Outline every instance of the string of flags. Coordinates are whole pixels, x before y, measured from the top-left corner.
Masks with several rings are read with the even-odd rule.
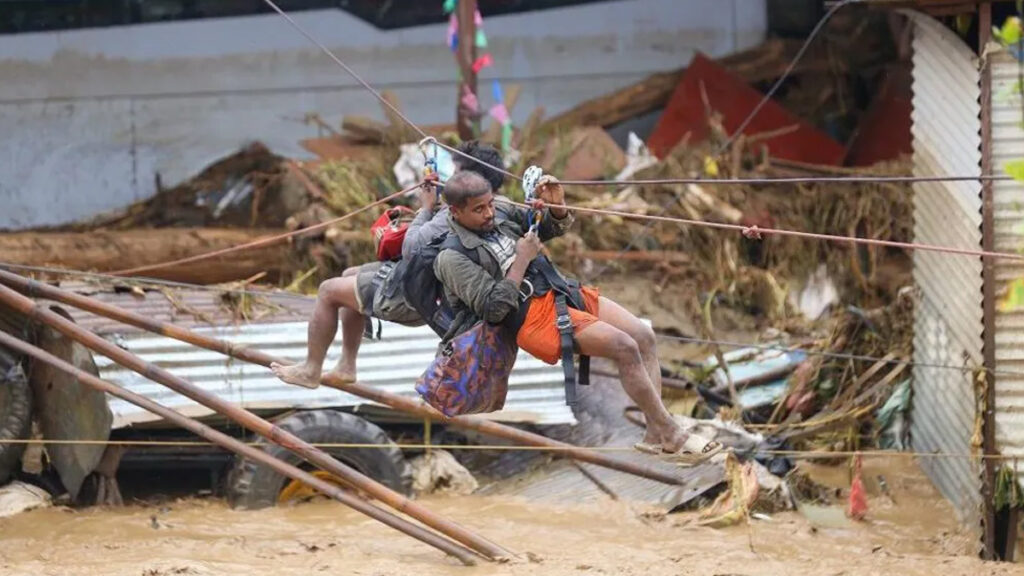
[[[499,80],[495,79],[492,82],[492,96],[495,103],[488,109],[488,115],[502,127],[501,138],[501,145],[503,152],[507,153],[511,148],[512,126],[510,115],[505,102],[503,89]],[[474,42],[479,54],[471,66],[475,74],[479,74],[482,70],[494,66],[493,55],[487,50],[488,42],[484,28],[482,14],[476,9],[474,16],[476,30]],[[444,13],[450,16],[447,31],[447,44],[453,53],[457,51],[459,39],[459,24],[456,12],[458,0],[445,0],[443,6]],[[464,86],[460,102],[475,115],[480,115],[480,107],[479,98]],[[461,80],[461,69],[457,72]]]

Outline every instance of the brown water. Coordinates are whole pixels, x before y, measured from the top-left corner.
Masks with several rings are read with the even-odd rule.
[[[544,505],[506,497],[422,498],[427,506],[530,558],[519,563],[465,568],[432,549],[327,501],[253,512],[232,511],[217,500],[182,500],[164,508],[133,506],[121,509],[41,510],[0,521],[0,574],[108,575],[223,574],[262,573],[278,575],[331,573],[361,575],[456,575],[616,574],[653,576],[687,574],[754,575],[958,574],[1024,574],[1018,565],[985,564],[965,554],[969,540],[958,529],[949,506],[941,500],[911,462],[894,460],[865,464],[868,478],[884,473],[892,499],[878,492],[875,482],[867,482],[871,495],[868,521],[843,528],[816,528],[797,512],[774,515],[770,521],[752,520],[750,525],[718,530],[694,526],[694,514],[644,515],[637,506],[619,502],[564,506]],[[845,468],[815,470],[817,475],[840,486],[846,482]]]

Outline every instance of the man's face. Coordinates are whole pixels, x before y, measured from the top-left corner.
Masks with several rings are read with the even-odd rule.
[[[462,226],[472,231],[479,232],[488,232],[494,229],[495,218],[494,197],[490,191],[481,195],[470,198],[462,207],[451,207],[453,218]]]

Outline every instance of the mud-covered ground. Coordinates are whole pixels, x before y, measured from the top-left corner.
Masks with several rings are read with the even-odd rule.
[[[431,575],[561,575],[624,574],[650,576],[689,574],[827,576],[873,574],[1024,574],[1018,565],[983,563],[970,554],[971,540],[958,526],[949,505],[936,493],[911,459],[889,458],[865,463],[865,478],[883,475],[889,488],[887,496],[869,481],[870,510],[865,523],[844,522],[841,512],[812,520],[792,511],[723,530],[695,526],[696,513],[662,515],[646,513],[643,506],[622,501],[552,504],[557,498],[530,501],[512,496],[422,497],[424,504],[523,555],[521,562],[465,568],[431,549],[327,500],[259,511],[232,511],[219,499],[185,499],[163,504],[135,503],[121,509],[42,509],[0,521],[0,570],[3,574],[64,575],[276,574]],[[840,487],[847,483],[846,468],[814,469],[817,480]]]

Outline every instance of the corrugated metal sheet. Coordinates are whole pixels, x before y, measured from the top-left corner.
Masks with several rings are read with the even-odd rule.
[[[997,306],[995,343],[996,347],[996,405],[995,428],[997,450],[1004,455],[1024,457],[1024,376],[1008,376],[1007,372],[1024,374],[1024,310],[1001,311]],[[1005,52],[990,55],[993,75],[993,105],[992,116],[993,150],[993,170],[1001,174],[1006,163],[1013,160],[1024,160],[1024,111],[1020,95],[1012,89],[1022,71],[1018,62]],[[1019,182],[993,182],[995,213],[995,251],[1020,252],[1024,247],[1024,186]],[[1002,294],[1013,279],[1024,279],[1024,263],[1001,259],[996,261],[996,294]]]
[[[324,386],[314,390],[283,384],[266,368],[231,360],[225,356],[165,337],[153,335],[76,310],[69,310],[78,323],[102,334],[128,350],[241,407],[256,410],[302,409],[366,405],[366,401]],[[251,311],[255,316],[248,322],[237,319],[232,307],[224,307],[218,293],[199,291],[175,291],[170,298],[159,292],[148,292],[143,296],[94,290],[91,296],[157,319],[172,321],[210,335],[296,361],[304,359],[307,336],[307,317],[313,301],[281,296],[273,297]],[[439,339],[428,327],[411,328],[384,322],[381,340],[363,340],[358,361],[360,381],[400,395],[417,398],[413,385],[434,356]],[[561,365],[548,365],[520,351],[510,381],[505,409],[493,416],[495,420],[556,424],[576,424],[575,416],[565,402]],[[104,356],[95,358],[102,377],[191,416],[209,415],[211,411],[168,389],[118,366]],[[154,416],[130,404],[110,398],[115,428],[158,420]],[[326,361],[327,367],[335,364],[340,348],[340,333]]]
[[[913,105],[914,175],[921,176],[980,173],[980,75],[974,54],[956,35],[928,16],[907,12],[914,22]],[[914,362],[919,363],[974,366],[982,364],[983,307],[981,259],[917,251],[914,255],[914,277],[922,298],[915,314]],[[912,442],[915,451],[969,453],[976,410],[970,373],[914,366]],[[917,183],[914,187],[915,242],[979,249],[981,245],[981,207],[980,184],[971,182]],[[925,458],[920,465],[945,497],[951,500],[965,524],[980,529],[980,471],[965,459]]]

